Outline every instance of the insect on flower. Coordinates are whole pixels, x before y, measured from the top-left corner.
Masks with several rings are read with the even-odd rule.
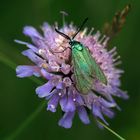
[[[107,84],[107,80],[103,72],[100,67],[96,62],[94,58],[91,56],[89,51],[87,47],[86,49],[85,46],[79,42],[75,40],[74,39],[78,33],[79,33],[83,26],[86,22],[89,19],[87,18],[86,18],[81,26],[78,30],[73,36],[71,39],[68,35],[67,35],[61,32],[56,29],[55,30],[56,32],[65,38],[69,40],[69,44],[71,45],[72,55],[72,60],[74,68],[74,72],[76,87],[78,91],[82,94],[88,94],[88,93],[92,88],[93,82],[95,78],[101,81],[102,83]]]
[[[17,76],[21,78],[26,77],[34,76],[39,77],[43,77],[46,81],[46,83],[36,88],[36,93],[40,98],[44,98],[48,101],[47,110],[55,113],[59,104],[64,114],[58,123],[60,127],[61,126],[65,128],[71,128],[73,119],[76,112],[78,113],[80,120],[85,124],[89,124],[90,122],[87,111],[87,109],[91,111],[96,120],[102,120],[106,124],[108,124],[106,120],[104,119],[104,115],[112,119],[114,115],[113,108],[119,108],[112,96],[116,96],[125,99],[129,98],[126,92],[120,89],[121,84],[119,79],[123,71],[117,68],[116,66],[120,62],[118,61],[119,57],[116,57],[116,47],[109,51],[107,49],[107,44],[108,38],[103,36],[102,38],[99,32],[93,34],[93,29],[87,34],[87,28],[82,29],[87,20],[87,17],[82,24],[78,29],[72,24],[64,24],[59,30],[57,25],[51,27],[48,23],[44,23],[42,27],[43,35],[37,31],[34,27],[30,26],[24,27],[23,32],[25,35],[30,37],[33,43],[32,44],[22,41],[16,40],[16,42],[27,46],[29,48],[21,53],[30,59],[34,63],[31,65],[21,65],[16,68]]]

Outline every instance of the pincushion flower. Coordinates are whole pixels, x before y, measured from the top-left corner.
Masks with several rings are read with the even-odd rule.
[[[101,37],[101,34],[99,32],[92,34],[93,29],[88,33],[86,28],[78,33],[74,40],[79,42],[89,49],[90,54],[96,61],[96,62],[104,73],[107,80],[107,85],[102,84],[99,80],[95,79],[92,87],[90,91],[85,95],[81,93],[77,90],[76,85],[74,71],[74,66],[72,62],[71,55],[71,49],[65,49],[71,46],[70,45],[67,39],[63,37],[55,31],[56,26],[51,26],[47,23],[44,23],[42,27],[43,34],[39,33],[34,27],[30,26],[24,27],[23,32],[26,36],[30,37],[33,43],[32,44],[25,42],[17,40],[15,42],[26,45],[28,49],[22,52],[23,55],[27,57],[33,62],[32,65],[21,65],[16,68],[16,72],[18,77],[22,78],[31,76],[42,77],[46,80],[46,83],[36,88],[36,94],[41,98],[45,98],[48,102],[47,106],[47,110],[55,113],[59,104],[64,114],[57,124],[65,128],[71,128],[73,119],[76,112],[78,113],[80,120],[85,124],[89,124],[90,122],[88,115],[87,110],[90,110],[94,116],[95,120],[101,120],[108,125],[107,121],[105,120],[104,116],[111,118],[114,116],[113,108],[120,108],[112,97],[115,96],[125,99],[129,98],[126,92],[120,89],[120,77],[123,72],[123,70],[117,68],[116,66],[119,62],[118,58],[116,51],[116,47],[109,51],[107,49],[107,45],[108,37]],[[77,28],[72,24],[62,26],[59,30],[70,37],[74,35],[77,30]]]

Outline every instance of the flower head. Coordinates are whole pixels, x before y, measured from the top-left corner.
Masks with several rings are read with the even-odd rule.
[[[115,47],[108,52],[106,46],[108,38],[102,37],[100,33],[92,34],[93,29],[87,34],[87,28],[79,32],[75,38],[75,40],[79,42],[89,49],[90,54],[96,61],[99,66],[103,72],[107,80],[107,85],[102,84],[101,82],[95,79],[93,83],[93,86],[87,95],[82,94],[77,90],[76,85],[74,71],[74,66],[72,62],[71,55],[71,49],[65,49],[70,47],[68,40],[56,32],[54,26],[50,26],[48,23],[44,23],[42,27],[43,35],[39,33],[36,29],[31,26],[24,27],[23,32],[26,36],[30,37],[33,43],[32,44],[16,40],[16,42],[22,44],[26,45],[28,49],[22,52],[22,54],[30,59],[34,63],[31,65],[21,65],[16,68],[16,72],[18,77],[28,77],[33,75],[37,77],[42,77],[46,80],[45,84],[40,86],[36,89],[36,93],[40,98],[44,98],[48,101],[47,110],[55,113],[59,104],[64,114],[58,124],[65,128],[71,128],[73,119],[76,112],[78,113],[80,120],[85,124],[89,124],[90,122],[88,115],[87,110],[91,111],[96,120],[99,119],[108,124],[104,117],[104,115],[110,118],[114,116],[113,108],[119,108],[113,98],[115,96],[125,99],[129,98],[126,93],[120,89],[120,76],[123,71],[115,67],[118,63],[118,57],[116,57],[116,49]],[[70,37],[74,35],[77,29],[73,24],[67,25],[66,24],[59,30]]]

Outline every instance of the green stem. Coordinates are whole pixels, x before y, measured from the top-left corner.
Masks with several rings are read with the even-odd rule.
[[[42,110],[46,105],[46,101],[44,101],[44,102],[40,104],[36,110],[29,115],[30,116],[26,118],[28,119],[24,119],[26,120],[22,122],[24,123],[21,123],[17,129],[10,135],[7,137],[3,139],[6,140],[13,140],[18,136],[19,136],[24,129],[33,121]],[[16,66],[16,64],[12,61],[5,55],[1,53],[0,54],[0,62],[1,62],[8,66],[14,70],[15,70]],[[42,81],[39,80],[34,77],[32,77],[28,78],[37,84],[42,84]]]
[[[100,121],[98,120],[99,123],[110,132],[120,139],[121,140],[126,140],[118,134],[106,125]]]
[[[41,114],[40,113],[43,109],[43,107],[44,109],[46,105],[46,101],[44,101],[44,102],[40,104],[36,110],[29,115],[29,117],[26,117],[28,118],[24,120],[23,123],[21,123],[17,129],[10,135],[3,140],[13,140],[22,133],[25,128],[39,115],[37,114]]]
[[[15,70],[16,66],[16,64],[9,59],[6,57],[8,56],[6,56],[0,52],[0,61],[11,68]]]

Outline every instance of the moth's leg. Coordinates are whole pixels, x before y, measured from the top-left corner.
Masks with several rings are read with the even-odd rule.
[[[46,61],[43,56],[42,56],[38,53],[34,52],[37,56]]]
[[[52,53],[62,53],[68,49],[69,48],[71,50],[72,50],[71,47],[69,47],[65,48],[64,50],[56,52],[52,51]],[[60,46],[61,46],[61,45],[60,44]]]

